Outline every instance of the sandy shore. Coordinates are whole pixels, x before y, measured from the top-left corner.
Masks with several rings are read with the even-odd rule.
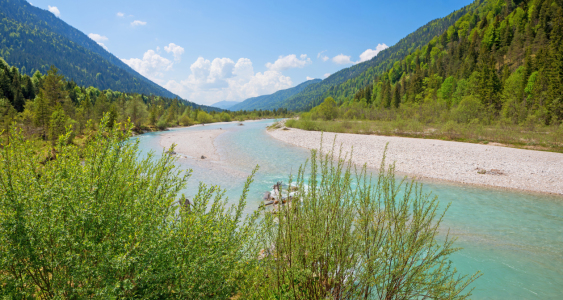
[[[220,157],[217,152],[213,142],[217,136],[226,132],[226,130],[216,129],[211,130],[193,131],[172,131],[161,136],[160,145],[168,149],[174,144],[176,144],[175,152],[183,154],[200,161],[202,156],[205,156],[205,160],[215,161],[219,161]]]
[[[349,152],[353,148],[353,162],[360,165],[367,163],[368,167],[379,168],[385,145],[389,143],[387,154],[387,162],[395,162],[398,172],[420,177],[464,183],[563,195],[563,154],[503,147],[499,146],[466,143],[437,140],[367,135],[324,133],[323,140],[323,148],[325,152],[330,151],[335,137],[338,147],[342,144],[343,150]],[[305,131],[293,128],[289,130],[276,129],[268,131],[270,135],[279,140],[293,145],[310,149],[318,149],[321,143],[321,132]]]

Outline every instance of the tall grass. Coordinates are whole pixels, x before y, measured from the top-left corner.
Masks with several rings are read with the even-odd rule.
[[[563,125],[525,127],[523,126],[499,123],[490,125],[484,125],[478,122],[460,123],[450,120],[444,123],[433,123],[425,124],[415,119],[407,119],[397,118],[391,121],[345,120],[328,121],[304,119],[293,119],[286,121],[286,126],[311,131],[320,131],[341,133],[370,134],[438,139],[478,143],[498,143],[513,147],[558,152],[563,152]]]

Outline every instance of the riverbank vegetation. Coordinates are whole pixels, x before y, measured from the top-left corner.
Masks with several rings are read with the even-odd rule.
[[[109,90],[102,90],[92,87],[80,87],[72,81],[66,81],[54,66],[44,75],[38,72],[31,76],[21,74],[17,68],[9,66],[0,58],[0,124],[5,133],[14,122],[22,129],[26,136],[53,142],[70,126],[73,133],[69,138],[71,142],[76,136],[80,139],[86,136],[89,132],[97,130],[97,125],[105,113],[109,113],[110,123],[131,121],[134,125],[134,131],[138,133],[149,131],[163,130],[170,127],[219,122],[239,121],[269,118],[287,117],[293,115],[283,108],[273,111],[245,111],[231,112],[218,109],[205,109],[187,101],[156,96],[126,93]]]
[[[417,118],[404,118],[396,111],[390,111],[388,115],[374,120],[351,119],[341,118],[333,120],[325,120],[321,118],[314,119],[306,118],[290,119],[285,122],[285,126],[311,131],[316,131],[359,134],[373,134],[378,135],[436,139],[485,144],[493,143],[516,148],[557,152],[563,152],[563,125],[540,126],[535,124],[517,125],[500,122],[494,122],[487,125],[476,121],[472,123],[460,123],[450,120],[443,122],[422,122]]]
[[[191,172],[177,169],[174,156],[141,156],[137,144],[128,139],[134,127],[132,123],[109,123],[111,116],[107,112],[95,133],[82,148],[67,142],[72,132],[68,129],[58,137],[52,159],[44,160],[41,151],[15,127],[11,127],[9,141],[0,147],[0,293],[4,298],[75,299],[89,298],[202,299],[387,299],[422,297],[445,299],[463,299],[470,295],[469,284],[479,276],[459,277],[448,258],[459,249],[452,247],[454,239],[437,235],[443,213],[438,211],[436,198],[422,194],[419,184],[395,181],[393,167],[382,164],[382,170],[374,179],[364,170],[356,172],[352,164],[343,157],[319,155],[313,150],[309,166],[300,168],[297,181],[299,199],[281,207],[277,215],[266,212],[263,207],[248,216],[243,214],[253,175],[248,179],[242,194],[235,205],[229,206],[220,187],[201,184],[196,196],[188,202],[181,193]]]
[[[288,123],[297,127],[345,132],[378,133],[472,141],[488,141],[560,151],[563,146],[560,140],[563,115],[563,1],[534,0],[530,1],[486,1],[475,10],[468,12],[440,35],[435,36],[427,45],[415,49],[403,59],[395,62],[384,71],[377,73],[365,73],[334,88],[325,94],[324,102],[301,117],[301,121]],[[338,119],[339,125],[314,121],[320,120],[328,121]]]

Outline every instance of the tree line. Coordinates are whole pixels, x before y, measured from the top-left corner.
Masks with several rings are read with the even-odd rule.
[[[99,122],[105,113],[109,114],[110,124],[121,123],[131,120],[135,126],[135,131],[139,132],[164,129],[168,127],[179,126],[186,126],[225,121],[281,117],[289,114],[286,109],[279,109],[271,111],[244,111],[232,112],[216,110],[206,111],[194,104],[183,100],[156,96],[97,89],[93,87],[80,87],[73,81],[66,80],[53,65],[44,76],[37,70],[32,77],[25,74],[21,74],[16,67],[11,67],[4,61],[0,59],[0,121],[5,131],[14,122],[20,125],[29,136],[39,136],[46,140],[56,140],[70,125],[75,135],[81,135],[88,130],[95,130]]]

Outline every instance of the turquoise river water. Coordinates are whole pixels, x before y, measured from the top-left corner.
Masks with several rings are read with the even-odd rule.
[[[450,257],[461,274],[472,274],[479,270],[484,274],[471,286],[475,288],[472,299],[563,299],[563,197],[527,193],[438,182],[424,182],[424,189],[437,195],[442,207],[451,204],[443,223],[443,229],[450,229],[450,234],[459,237],[455,245],[464,249]],[[176,131],[207,130],[221,128],[227,131],[214,141],[222,162],[212,162],[181,158],[177,162],[182,168],[194,170],[184,193],[189,197],[196,193],[199,182],[222,186],[233,203],[237,200],[246,179],[256,165],[261,166],[249,193],[247,212],[254,210],[262,201],[261,195],[277,181],[287,181],[289,173],[295,174],[309,156],[309,150],[289,145],[274,139],[266,133],[266,128],[272,121],[245,122],[245,126],[239,126],[235,123],[208,125],[201,127],[172,129]],[[155,151],[157,155],[161,155],[160,137],[164,132],[137,135],[142,151]]]

